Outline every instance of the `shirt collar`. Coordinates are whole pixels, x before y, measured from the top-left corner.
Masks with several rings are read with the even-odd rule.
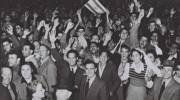
[[[41,64],[42,64],[48,60],[49,58],[49,56],[47,56],[47,57],[42,60],[41,59]]]
[[[33,55],[31,55],[27,57],[26,56],[25,61],[26,61],[32,58],[33,57],[35,56]]]
[[[25,83],[28,84],[24,78],[22,76],[21,83]],[[36,77],[32,76],[31,82],[32,81],[36,80]]]

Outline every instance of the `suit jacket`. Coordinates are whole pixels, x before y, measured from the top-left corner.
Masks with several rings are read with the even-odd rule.
[[[44,63],[42,63],[38,70],[39,74],[44,76],[45,79],[48,85],[49,90],[50,92],[54,92],[54,90],[53,86],[55,86],[57,82],[56,83],[57,79],[57,69],[55,64],[49,56]]]
[[[115,97],[112,98],[115,98],[117,99],[117,90],[120,85],[120,80],[118,76],[118,72],[116,71],[118,71],[116,66],[110,61],[108,61],[103,72],[101,78],[99,75],[99,68],[97,71],[97,76],[106,83],[107,86],[109,91],[111,91]]]
[[[79,100],[80,84],[82,79],[84,75],[84,72],[86,72],[82,69],[78,67],[75,73],[74,74],[71,72],[72,77],[71,75],[72,79],[73,77],[73,82],[72,93],[71,100]]]
[[[108,100],[109,96],[105,83],[97,77],[95,79],[92,83],[92,84],[88,91],[87,96],[85,96],[86,86],[86,77],[84,77],[81,83],[80,92],[79,98],[80,96],[79,100]]]
[[[4,87],[0,82],[0,100],[12,100],[11,96],[9,92],[8,88]]]
[[[172,78],[164,90],[161,96],[160,100],[180,100],[180,84],[175,81],[174,78]],[[150,94],[149,94],[147,99],[150,100],[158,100],[159,98],[160,91],[162,84],[162,78],[158,78],[156,79],[155,79],[153,88],[152,89]]]

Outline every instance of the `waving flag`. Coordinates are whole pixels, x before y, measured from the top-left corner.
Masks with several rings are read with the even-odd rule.
[[[97,0],[89,0],[84,6],[89,10],[96,15],[98,14],[102,14],[106,12],[107,9]]]

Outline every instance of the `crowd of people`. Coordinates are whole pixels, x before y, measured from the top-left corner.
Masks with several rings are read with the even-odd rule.
[[[155,6],[155,0],[127,0],[127,3],[122,3],[123,7],[113,6],[106,6],[107,9],[104,14],[93,14],[81,4],[67,8],[64,6],[59,6],[56,4],[50,6],[41,4],[39,5],[33,2],[33,6],[25,6],[18,5],[12,8],[1,8],[0,13],[0,42],[1,46],[0,51],[0,100],[180,100],[180,8],[177,6],[171,5],[164,7]]]

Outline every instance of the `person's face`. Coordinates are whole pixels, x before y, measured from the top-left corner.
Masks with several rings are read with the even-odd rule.
[[[125,48],[122,48],[120,53],[121,55],[121,59],[127,59],[129,54],[129,50]]]
[[[176,54],[178,50],[178,46],[176,44],[172,44],[170,48],[170,55]]]
[[[135,21],[137,16],[135,15],[137,14],[132,14],[130,18],[132,20],[130,21]]]
[[[32,34],[28,36],[28,41],[31,43],[33,43],[33,34]]]
[[[168,79],[172,77],[172,74],[173,68],[171,67],[164,66],[163,70],[162,70],[164,75],[164,79]]]
[[[2,80],[2,84],[6,86],[8,86],[10,83],[12,79],[12,73],[10,69],[8,68],[3,68],[2,70],[2,74],[1,75],[3,79]]]
[[[151,37],[151,40],[156,41],[158,40],[158,34],[157,33],[153,33]]]
[[[108,60],[108,56],[106,52],[102,52],[100,56],[100,62],[102,63],[106,63]]]
[[[49,50],[44,46],[40,46],[40,55],[41,59],[43,59],[47,57],[48,55],[49,57]]]
[[[116,44],[115,44],[113,40],[109,40],[111,41],[108,43],[108,50],[113,50]]]
[[[36,41],[32,44],[34,44],[35,50],[35,51],[39,51],[40,47],[40,43]]]
[[[11,20],[10,16],[8,15],[5,16],[5,21],[8,22],[12,21]]]
[[[84,29],[79,29],[77,33],[78,36],[81,36],[85,34]]]
[[[132,54],[132,58],[133,62],[138,63],[141,61],[142,57],[137,51],[133,51]]]
[[[139,40],[140,45],[140,48],[145,48],[146,44],[147,46],[148,39],[145,37],[141,37],[140,42]]]
[[[76,57],[75,53],[69,53],[68,56],[68,61],[70,65],[71,66],[72,66],[76,65],[77,61],[77,57]]]
[[[124,29],[124,31],[123,29],[120,35],[120,37],[122,40],[126,40],[128,36],[128,31]]]
[[[12,44],[6,41],[4,42],[3,43],[3,49],[7,52],[9,52],[11,50]]]
[[[115,21],[115,23],[118,27],[121,23],[120,17],[119,19]]]
[[[22,65],[21,70],[22,77],[25,79],[29,79],[32,78],[32,70],[30,66],[28,65]]]
[[[155,58],[153,54],[152,53],[148,53],[147,55],[152,62],[156,61],[155,60]]]
[[[177,65],[177,68],[176,75],[179,79],[180,77],[180,65]]]
[[[156,27],[156,24],[153,22],[149,24],[149,28],[150,32],[154,31]]]
[[[177,44],[179,44],[180,46],[180,36],[177,36],[175,40]]]
[[[129,10],[132,12],[134,8],[135,4],[134,6],[134,3],[130,3],[132,4],[129,4]]]
[[[24,35],[23,34],[22,29],[20,25],[16,25],[15,28],[16,33],[20,36]]]
[[[22,51],[23,56],[26,57],[30,56],[32,53],[33,52],[30,48],[30,46],[26,45],[24,45]]]
[[[89,79],[95,76],[96,74],[96,70],[98,69],[96,69],[94,64],[90,63],[91,64],[86,64],[86,74],[88,78]]]
[[[45,90],[42,85],[41,83],[38,83],[36,87],[36,92],[35,93],[37,98],[44,98],[45,96]]]
[[[92,43],[91,44],[90,46],[90,50],[92,53],[96,53],[98,50],[98,48],[96,44]]]
[[[91,41],[92,42],[94,42],[99,43],[100,41],[99,37],[97,36],[99,35],[93,35]]]
[[[17,55],[13,54],[9,54],[8,57],[8,63],[10,67],[16,66],[19,62],[19,58],[17,58]]]

